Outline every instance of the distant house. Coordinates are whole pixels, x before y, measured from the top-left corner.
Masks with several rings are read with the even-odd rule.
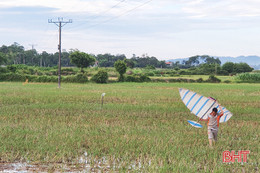
[[[167,67],[171,67],[173,63],[171,62],[165,62],[165,63]]]
[[[97,61],[95,61],[95,64],[91,67],[98,67],[99,66],[99,62]]]

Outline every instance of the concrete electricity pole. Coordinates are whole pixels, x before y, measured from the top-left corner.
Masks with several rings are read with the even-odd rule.
[[[61,78],[61,28],[68,23],[72,23],[72,19],[70,19],[67,21],[63,21],[63,18],[58,18],[58,20],[56,21],[54,21],[51,19],[48,20],[48,23],[53,23],[59,27],[59,46],[58,44],[59,56],[58,71],[58,88],[60,88]]]
[[[32,49],[32,51],[36,49],[33,47],[38,45],[36,44],[30,44],[28,45],[32,47],[31,51]],[[35,56],[37,55],[35,54],[34,53],[31,61],[33,61],[31,63],[33,64],[34,55]]]
[[[38,45],[36,44],[30,44],[28,45],[32,47],[31,51],[32,50],[36,48],[33,48]]]

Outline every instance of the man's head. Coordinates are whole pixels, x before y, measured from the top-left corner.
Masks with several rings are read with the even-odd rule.
[[[213,115],[216,115],[218,111],[218,109],[217,108],[213,108],[212,111]]]

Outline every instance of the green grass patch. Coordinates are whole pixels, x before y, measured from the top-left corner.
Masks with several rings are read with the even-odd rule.
[[[91,157],[93,166],[96,159],[106,158],[112,170],[126,171],[136,163],[136,168],[141,163],[140,171],[147,172],[233,172],[254,172],[258,170],[260,144],[259,146],[260,90],[260,84],[238,84],[158,83],[131,83],[95,84],[91,83],[85,84],[62,84],[62,88],[58,89],[56,84],[29,84],[1,82],[0,88],[0,162],[27,162],[44,164],[49,163],[66,163],[75,164],[86,151]],[[179,87],[188,88],[206,96],[217,98],[221,104],[229,109],[235,115],[226,123],[220,124],[219,141],[212,151],[208,146],[207,132],[206,127],[199,130],[188,125],[187,120],[198,120],[189,111],[181,101],[178,91]],[[241,165],[240,163],[228,164],[222,163],[222,152],[226,150],[250,150],[248,162]],[[106,93],[103,109],[100,108],[100,95]]]

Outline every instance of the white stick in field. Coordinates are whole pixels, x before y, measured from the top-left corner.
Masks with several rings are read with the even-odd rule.
[[[103,106],[104,97],[106,93],[102,93],[101,96],[101,110]]]

